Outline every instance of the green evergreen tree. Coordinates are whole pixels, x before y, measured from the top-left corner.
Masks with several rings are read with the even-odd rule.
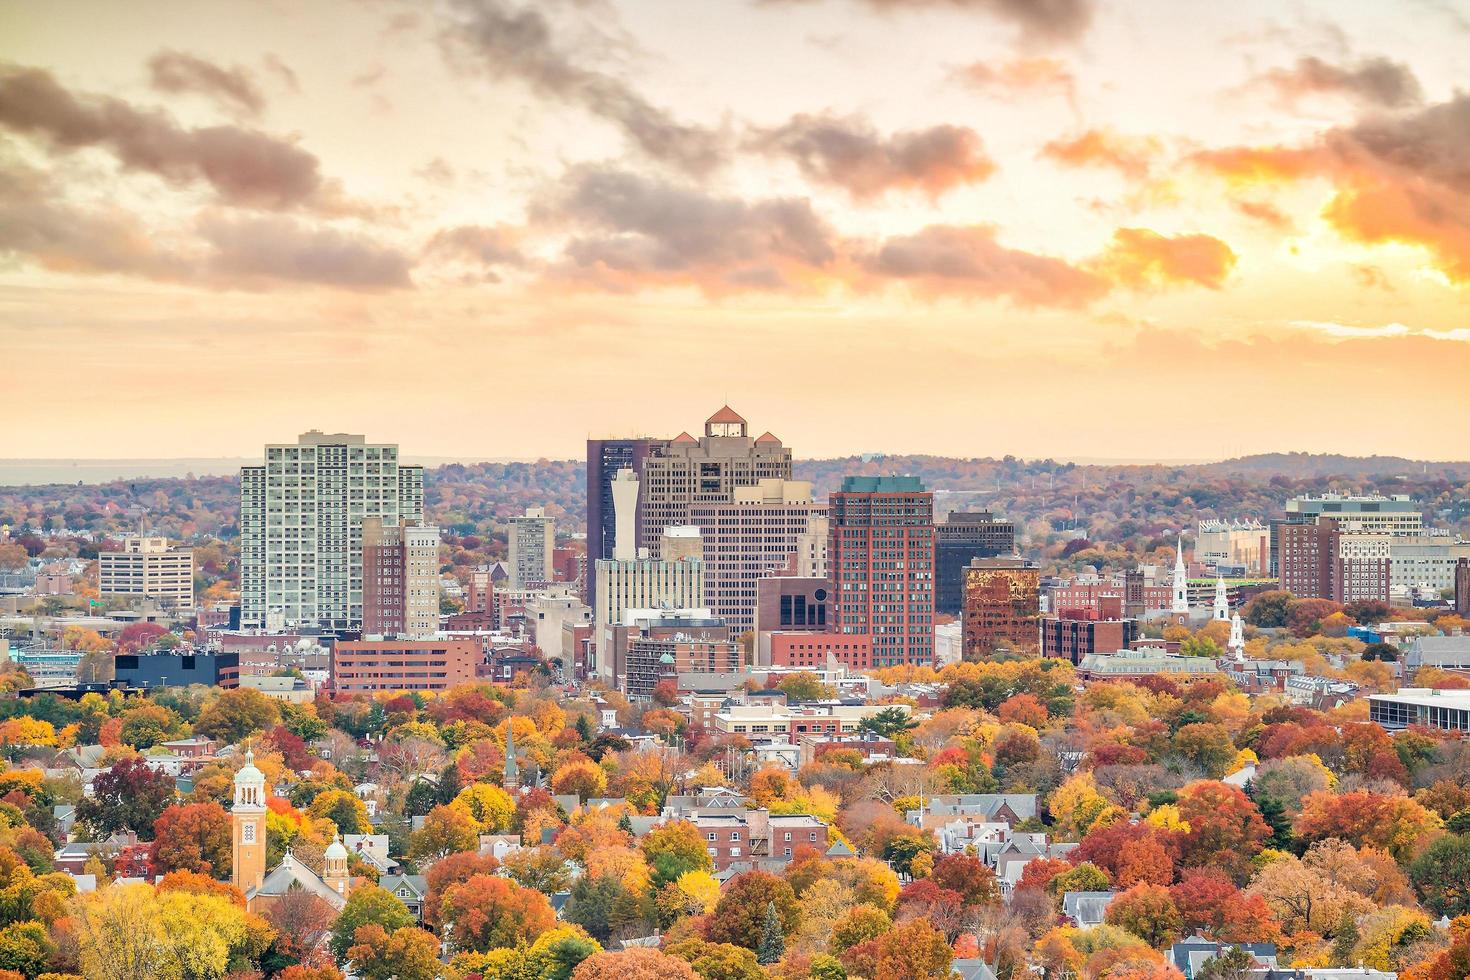
[[[763,965],[769,965],[779,962],[785,953],[784,937],[781,920],[773,902],[768,902],[761,937],[757,951],[757,962]]]
[[[437,789],[438,802],[446,805],[457,797],[463,786],[461,775],[457,763],[451,761],[440,773]]]
[[[633,827],[631,823],[630,817],[625,811],[620,818],[618,825],[619,830],[629,834],[633,833]]]
[[[579,715],[575,723],[575,730],[584,745],[590,743],[596,736],[588,716],[584,715]]]
[[[1298,841],[1292,829],[1290,817],[1286,814],[1283,803],[1273,797],[1263,796],[1255,801],[1263,819],[1272,830],[1272,836],[1267,842],[1270,847],[1285,851],[1291,851],[1296,848]]]

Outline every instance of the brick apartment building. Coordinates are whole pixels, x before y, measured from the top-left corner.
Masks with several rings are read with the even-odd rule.
[[[438,691],[475,681],[476,665],[485,658],[480,642],[470,639],[444,640],[385,640],[339,641],[333,648],[331,680],[333,690],[342,693],[412,690],[421,691]]]

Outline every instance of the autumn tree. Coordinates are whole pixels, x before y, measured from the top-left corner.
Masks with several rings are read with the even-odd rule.
[[[799,909],[795,895],[790,885],[782,879],[763,871],[752,871],[738,876],[728,884],[707,924],[706,935],[712,942],[727,942],[754,950],[759,944],[764,931],[767,905],[773,906],[781,922],[783,934],[790,934],[796,927],[799,917]]]
[[[369,923],[358,928],[354,934],[353,943],[347,950],[347,960],[353,964],[355,975],[363,980],[435,980],[440,977],[439,942],[432,934],[412,926],[399,927],[390,932],[377,923]]]
[[[332,905],[320,896],[301,889],[291,889],[268,905],[263,914],[267,921],[275,928],[277,949],[280,954],[298,963],[317,964],[322,955],[337,912]]]
[[[441,926],[439,910],[445,892],[451,887],[462,883],[477,875],[493,875],[500,866],[500,862],[492,855],[484,855],[471,851],[464,851],[449,854],[430,864],[425,874],[427,889],[423,905],[423,916],[426,923],[435,927]]]
[[[713,863],[706,847],[704,836],[693,823],[684,820],[666,822],[647,833],[641,844],[642,853],[652,872],[655,886],[674,881],[690,871],[713,871]]]
[[[556,917],[546,896],[503,878],[478,873],[465,881],[447,887],[441,901],[438,916],[458,948],[482,952],[530,941],[554,925]]]
[[[411,834],[408,853],[413,859],[426,861],[440,858],[458,852],[472,851],[477,848],[480,828],[474,819],[463,809],[441,804],[425,815],[421,827]]]
[[[650,948],[631,948],[618,953],[600,952],[587,958],[571,973],[571,980],[700,980],[687,961]]]
[[[1143,883],[1134,886],[1114,897],[1105,910],[1105,920],[1138,936],[1155,949],[1170,945],[1182,932],[1182,917],[1171,897],[1168,889],[1155,884]]]
[[[1323,791],[1311,794],[1303,802],[1303,809],[1294,826],[1297,834],[1307,840],[1343,839],[1357,846],[1371,846],[1386,850],[1401,860],[1406,860],[1422,838],[1441,827],[1442,822],[1437,815],[1406,795],[1377,793],[1370,790],[1355,790],[1341,795]]]
[[[365,802],[352,791],[343,789],[329,789],[316,795],[307,808],[308,815],[316,820],[330,820],[336,828],[338,834],[365,834],[372,830]]]
[[[142,839],[151,841],[155,822],[176,796],[174,781],[167,773],[152,769],[140,756],[128,756],[94,778],[92,795],[85,797],[77,804],[76,819],[90,831],[94,839],[100,839],[120,831],[134,831]]]
[[[1221,782],[1197,781],[1179,791],[1178,813],[1191,829],[1181,838],[1181,863],[1186,866],[1219,866],[1242,878],[1252,858],[1258,853],[1271,832],[1254,803],[1240,789]]]
[[[228,877],[232,869],[232,826],[229,816],[220,804],[211,801],[170,806],[161,813],[154,825],[154,837],[150,852],[150,861],[157,874],[166,874],[171,871],[185,870],[220,878]]]
[[[365,883],[354,888],[340,912],[333,927],[329,946],[338,964],[346,964],[349,959],[349,950],[355,942],[357,929],[371,925],[380,926],[387,934],[414,924],[412,916],[404,904],[387,891],[371,883]]]
[[[1432,842],[1410,865],[1410,875],[1426,906],[1437,914],[1454,917],[1470,915],[1470,837],[1462,835],[1447,835]]]
[[[267,730],[280,723],[281,714],[278,702],[253,688],[236,688],[222,691],[214,701],[204,708],[194,726],[195,733],[209,737],[226,744],[238,743],[250,735]]]

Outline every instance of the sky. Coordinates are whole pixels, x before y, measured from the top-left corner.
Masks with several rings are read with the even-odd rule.
[[[363,433],[417,456],[579,457],[585,438],[694,431],[725,401],[806,458],[872,452],[1190,460],[1289,450],[1463,460],[1470,450],[1470,126],[1470,2],[1113,0],[376,0],[0,3],[0,458],[252,456],[309,428]]]

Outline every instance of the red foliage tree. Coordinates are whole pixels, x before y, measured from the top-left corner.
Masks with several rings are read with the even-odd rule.
[[[440,925],[440,906],[445,892],[451,887],[462,883],[477,875],[492,875],[500,866],[500,862],[492,855],[481,855],[473,851],[452,853],[434,862],[428,869],[425,876],[427,888],[423,909],[424,922],[436,927]]]
[[[440,904],[439,916],[444,926],[451,929],[456,943],[460,948],[481,952],[493,949],[514,947],[522,942],[528,943],[555,925],[556,917],[546,896],[539,892],[522,887],[509,880],[485,874],[477,874],[466,881],[447,887]]]
[[[218,878],[226,877],[232,869],[232,828],[229,816],[220,804],[210,801],[171,806],[164,810],[154,824],[154,838],[149,859],[157,873],[185,870]]]
[[[1197,781],[1180,790],[1178,804],[1181,815],[1192,827],[1182,838],[1181,864],[1193,867],[1213,865],[1223,868],[1241,881],[1248,874],[1251,859],[1259,853],[1271,832],[1254,803],[1238,788],[1221,782]]]

